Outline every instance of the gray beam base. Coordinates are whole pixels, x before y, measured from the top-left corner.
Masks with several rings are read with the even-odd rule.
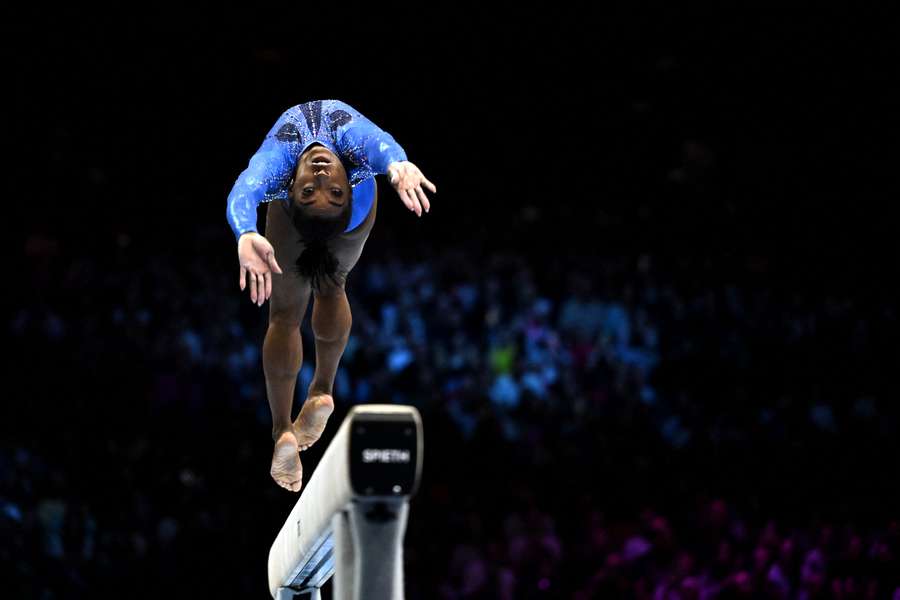
[[[337,513],[332,518],[335,554],[335,575],[333,580],[333,600],[404,600],[403,541],[405,533],[409,508],[406,498],[381,500],[369,499],[353,501],[348,509]]]

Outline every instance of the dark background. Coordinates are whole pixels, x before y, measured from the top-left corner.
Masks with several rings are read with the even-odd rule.
[[[232,363],[189,360],[180,332],[189,328],[206,347],[262,346],[268,308],[255,308],[238,288],[234,238],[225,221],[225,197],[273,121],[289,106],[321,97],[345,100],[393,135],[436,186],[431,212],[417,220],[383,180],[378,221],[348,287],[360,338],[376,346],[380,309],[403,291],[402,268],[389,269],[391,294],[364,282],[368,264],[429,264],[427,280],[449,303],[461,284],[499,282],[502,323],[517,332],[523,280],[559,308],[576,293],[646,308],[660,330],[661,361],[650,379],[662,411],[678,411],[695,435],[674,450],[627,386],[593,408],[577,408],[575,397],[603,387],[607,371],[583,368],[542,408],[540,401],[508,416],[530,435],[504,444],[487,392],[493,333],[482,340],[489,300],[457,322],[477,351],[461,405],[480,423],[471,438],[453,427],[446,384],[429,353],[454,334],[431,304],[421,306],[430,334],[413,367],[386,379],[379,353],[347,366],[352,378],[376,380],[370,400],[413,403],[423,412],[426,435],[425,480],[412,508],[406,549],[409,598],[503,598],[490,584],[464,594],[467,563],[518,576],[513,597],[636,597],[660,584],[680,586],[693,567],[666,569],[681,548],[693,553],[698,573],[717,547],[698,523],[724,505],[759,531],[776,521],[781,537],[814,540],[824,529],[850,540],[830,554],[824,593],[835,593],[831,578],[856,577],[853,592],[889,598],[898,582],[897,322],[895,33],[878,14],[775,15],[678,12],[633,18],[524,9],[496,18],[444,13],[402,28],[386,9],[381,22],[302,7],[277,15],[162,16],[32,15],[6,20],[8,177],[7,193],[9,377],[2,418],[3,579],[19,598],[101,597],[119,586],[134,587],[133,597],[195,593],[213,579],[218,597],[264,597],[267,548],[296,498],[268,478],[271,439],[261,363],[231,377]],[[652,519],[649,510],[678,532],[667,553],[623,573],[580,536],[600,520],[609,533]],[[521,515],[525,531],[542,531],[535,510],[554,521],[567,552],[531,585],[530,571],[495,548],[518,535],[508,516]],[[730,315],[724,290],[734,290],[757,311]],[[851,560],[844,555],[855,534],[878,548]],[[329,435],[349,408],[339,385]],[[307,479],[326,444],[321,442],[302,457]],[[827,405],[837,425],[819,428],[811,414]],[[573,352],[584,340],[558,326],[565,349]],[[650,303],[646,289],[674,289]]]

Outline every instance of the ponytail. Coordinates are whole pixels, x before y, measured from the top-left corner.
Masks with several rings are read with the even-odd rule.
[[[335,277],[339,264],[337,259],[328,247],[326,241],[317,239],[308,242],[300,240],[307,245],[297,259],[295,265],[295,272],[309,280],[313,289],[318,292],[326,277],[339,287],[340,281]]]
[[[328,240],[341,235],[350,223],[352,212],[352,193],[340,213],[331,216],[311,211],[307,208],[292,204],[292,219],[295,229],[301,234],[298,243],[306,245],[296,261],[293,271],[309,280],[314,291],[319,292],[326,278],[339,287],[343,281],[338,276],[339,262],[328,246]]]

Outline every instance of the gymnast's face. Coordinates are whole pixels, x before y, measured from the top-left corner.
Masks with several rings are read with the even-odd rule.
[[[290,192],[294,205],[320,211],[324,214],[337,214],[343,209],[350,194],[350,187],[346,171],[339,157],[327,148],[320,145],[312,145],[300,156]]]

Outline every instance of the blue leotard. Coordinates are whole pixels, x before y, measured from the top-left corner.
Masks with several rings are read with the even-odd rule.
[[[386,174],[388,165],[393,162],[408,160],[405,151],[392,137],[346,103],[336,100],[317,100],[294,106],[283,112],[268,133],[258,150],[250,159],[248,167],[239,175],[227,199],[227,220],[237,240],[244,232],[257,231],[257,208],[260,203],[275,200],[288,201],[290,180],[295,173],[298,157],[312,144],[319,143],[338,155],[347,170],[349,182],[353,189],[352,217],[345,231],[350,231],[361,223],[367,216],[374,200],[376,174]]]

